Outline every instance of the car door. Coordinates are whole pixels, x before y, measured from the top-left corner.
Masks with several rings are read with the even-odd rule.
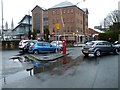
[[[104,43],[105,51],[105,52],[109,52],[108,53],[113,51],[114,48],[113,48],[111,43],[109,42],[102,42]]]
[[[103,42],[98,42],[96,45],[96,49],[98,49],[102,51],[103,52],[107,51],[106,50],[105,46]]]
[[[51,50],[50,44],[46,42],[43,43],[43,48],[44,52],[50,52]]]
[[[37,43],[36,49],[40,50],[38,51],[40,52],[44,52],[43,43]]]

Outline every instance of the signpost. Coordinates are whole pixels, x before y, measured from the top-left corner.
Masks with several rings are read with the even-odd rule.
[[[60,30],[60,25],[61,24],[57,23],[55,25],[57,31],[56,35],[57,33],[58,36],[56,40],[56,46],[57,47],[58,42],[57,41],[59,41],[59,35],[58,31]],[[57,49],[56,47],[56,52],[57,53],[58,52]]]

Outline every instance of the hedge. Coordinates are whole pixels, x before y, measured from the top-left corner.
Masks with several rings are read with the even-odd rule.
[[[113,31],[109,31],[105,33],[100,33],[98,39],[101,40],[109,40],[110,37],[111,41],[116,41],[120,38],[118,38],[120,33],[120,30],[111,30]]]

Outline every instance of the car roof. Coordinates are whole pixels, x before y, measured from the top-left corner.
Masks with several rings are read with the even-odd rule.
[[[94,41],[90,41],[86,43],[92,42],[95,43],[103,42],[107,42],[109,41],[101,40],[98,40]]]
[[[50,42],[40,41],[36,41],[36,43],[48,43]]]

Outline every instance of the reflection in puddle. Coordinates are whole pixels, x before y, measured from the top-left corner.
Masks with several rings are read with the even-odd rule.
[[[95,64],[99,64],[100,58],[100,57],[91,56],[87,57],[84,56],[83,58],[83,62],[84,61],[88,63],[93,63],[94,61]]]
[[[65,70],[72,69],[71,73],[68,75],[73,75],[71,76],[75,75],[76,70],[78,65],[82,62],[82,57],[81,56],[75,59],[70,58],[72,57],[64,57],[60,59],[58,59],[56,63],[57,63],[57,66],[53,68],[50,70],[51,75],[58,74],[56,75],[61,75],[65,73],[67,71]],[[55,64],[53,65],[55,66]]]

